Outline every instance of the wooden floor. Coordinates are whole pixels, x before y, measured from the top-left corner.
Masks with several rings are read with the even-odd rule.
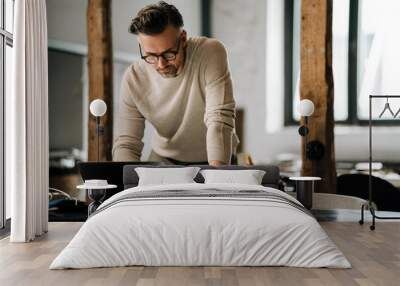
[[[348,270],[336,269],[312,269],[281,267],[133,267],[78,270],[48,270],[49,264],[68,242],[80,227],[82,223],[50,223],[49,233],[42,238],[27,244],[10,244],[7,238],[0,241],[0,286],[35,285],[53,285],[57,286],[66,285],[70,286],[81,285],[138,285],[142,286],[163,285],[171,286],[186,285],[253,285],[257,286],[266,285],[382,285],[400,285],[400,222],[378,222],[376,231],[369,231],[368,224],[361,226],[354,222],[321,222],[323,227],[349,260],[354,268]]]

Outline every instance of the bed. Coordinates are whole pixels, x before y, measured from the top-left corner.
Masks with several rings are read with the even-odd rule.
[[[203,177],[199,173],[195,179],[196,183],[138,186],[139,179],[134,166],[126,165],[123,172],[123,181],[126,189],[106,200],[86,222],[71,241],[50,265],[50,269],[109,267],[140,265],[149,266],[277,266],[351,268],[350,264],[343,254],[330,239],[312,215],[297,200],[278,189],[279,177],[279,169],[274,166],[253,166],[252,168],[267,171],[262,179],[262,185],[203,183]],[[225,166],[218,169],[233,169],[240,170],[249,168],[236,166]],[[202,170],[213,168],[209,166],[199,166]]]

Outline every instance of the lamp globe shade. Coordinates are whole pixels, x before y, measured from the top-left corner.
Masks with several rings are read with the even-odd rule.
[[[300,115],[305,117],[306,116],[310,116],[313,114],[314,110],[314,104],[311,100],[307,99],[304,99],[300,101],[299,107],[299,111]]]
[[[103,100],[99,99],[96,99],[92,101],[90,105],[90,110],[91,114],[97,117],[101,117],[102,116],[106,113],[107,109],[107,105],[106,104]]]

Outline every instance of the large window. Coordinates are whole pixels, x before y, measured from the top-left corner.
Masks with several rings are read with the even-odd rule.
[[[1,64],[0,73],[0,228],[4,228],[7,216],[9,218],[9,210],[5,207],[9,204],[5,203],[9,200],[9,196],[6,192],[5,183],[5,128],[5,111],[6,97],[11,91],[11,74],[13,65],[12,58],[13,36],[13,26],[14,4],[14,0],[0,0],[0,60]]]
[[[399,78],[400,70],[400,39],[398,31],[400,24],[400,18],[397,14],[400,9],[400,1],[392,0],[377,1],[373,0],[334,0],[333,5],[332,32],[332,53],[335,101],[334,106],[334,115],[336,123],[353,124],[366,124],[368,119],[369,94],[400,94],[400,82]],[[286,79],[285,114],[285,125],[295,124],[299,119],[299,114],[295,111],[300,98],[300,35],[301,1],[286,0],[286,4],[290,9],[286,9],[287,17],[293,20],[285,23],[291,26],[285,29],[286,37],[292,45],[286,52],[286,58],[291,64],[286,64],[286,68],[291,69],[291,76]],[[396,119],[389,113],[387,113],[377,122],[383,124],[394,124],[400,120],[400,112]],[[377,117],[387,101],[381,101],[374,104],[373,109],[374,119],[378,119]],[[394,113],[400,108],[400,100],[393,100],[392,105]]]
[[[357,106],[359,119],[368,119],[368,95],[372,93],[377,94],[400,94],[400,35],[399,31],[400,23],[400,18],[398,14],[400,10],[400,1],[396,0],[385,0],[381,1],[367,0],[359,1],[358,42],[357,75],[358,97],[358,104]],[[384,107],[386,101],[384,100],[379,102],[375,102],[373,106],[373,113],[378,115]],[[389,102],[396,113],[400,107],[400,100]],[[382,118],[385,120],[389,120],[393,118],[390,113],[385,113]],[[400,115],[396,117],[400,120]]]

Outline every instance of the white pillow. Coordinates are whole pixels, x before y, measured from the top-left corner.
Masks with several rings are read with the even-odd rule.
[[[194,179],[201,168],[197,167],[192,167],[170,168],[153,168],[139,167],[134,169],[138,175],[139,179],[138,186],[157,185],[172,184],[195,183]]]
[[[261,185],[263,177],[266,172],[262,170],[221,170],[207,169],[200,172],[204,178],[206,183],[231,183],[242,184],[257,185]]]

